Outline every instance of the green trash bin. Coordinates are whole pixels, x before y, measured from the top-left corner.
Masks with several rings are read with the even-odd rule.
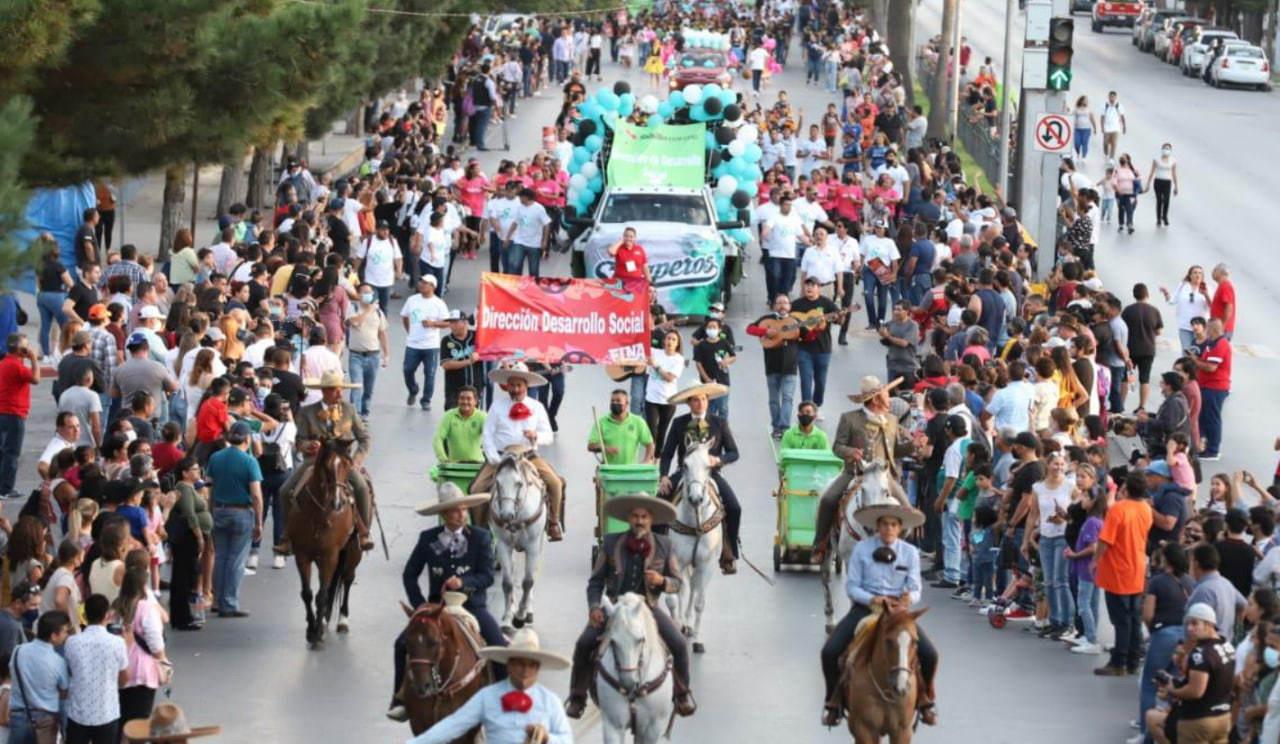
[[[436,483],[451,482],[458,486],[464,494],[469,493],[472,484],[483,465],[479,463],[438,463],[430,472],[431,479]]]
[[[778,496],[778,532],[776,543],[784,562],[798,561],[800,557],[792,557],[792,550],[807,553],[813,543],[818,502],[822,494],[843,468],[844,462],[828,450],[783,449],[777,454],[781,478]]]
[[[627,531],[630,527],[626,522],[612,518],[605,520],[603,510],[605,501],[618,495],[641,492],[654,497],[657,493],[659,479],[658,466],[653,464],[617,465],[602,464],[598,467],[596,476],[597,492],[597,524],[596,531],[598,540],[602,540],[604,535]]]

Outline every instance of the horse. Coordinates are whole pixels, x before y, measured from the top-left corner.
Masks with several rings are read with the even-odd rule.
[[[494,479],[488,513],[490,528],[496,539],[496,550],[501,571],[505,605],[501,621],[502,630],[509,635],[517,628],[533,624],[533,615],[531,607],[532,588],[535,582],[545,541],[545,528],[547,517],[544,485],[536,470],[526,462],[522,452],[507,452],[498,465]],[[524,574],[521,585],[522,591],[517,611],[514,595],[515,555],[518,551],[525,554]]]
[[[355,507],[348,482],[352,461],[348,454],[350,441],[328,439],[317,453],[309,473],[296,492],[287,530],[293,549],[301,584],[301,597],[306,608],[307,624],[306,638],[311,650],[322,649],[326,627],[331,618],[334,600],[341,581],[342,598],[336,632],[348,633],[349,596],[356,570],[362,558],[355,522]],[[317,565],[319,576],[318,593],[313,596],[311,581],[312,564]]]
[[[913,735],[919,682],[917,653],[918,635],[917,620],[928,608],[915,610],[900,610],[872,615],[866,622],[875,622],[875,628],[866,630],[866,638],[857,639],[842,659],[842,688],[847,714],[847,724],[856,744],[878,744],[885,735],[891,744],[909,744]]]
[[[672,659],[661,638],[652,612],[641,595],[630,593],[620,597],[615,604],[605,597],[601,606],[608,619],[600,656],[595,669],[596,682],[594,686],[597,704],[603,714],[603,744],[621,744],[627,730],[631,731],[636,744],[655,744],[670,724],[674,713]]]
[[[461,620],[443,604],[426,604],[414,611],[402,602],[401,606],[409,618],[406,630],[406,670],[399,696],[408,713],[412,732],[416,736],[427,730],[459,708],[491,681],[490,671],[478,652],[482,644],[475,632],[467,628]],[[459,739],[454,740],[454,744],[473,744],[482,741],[478,725]]]
[[[829,537],[829,546],[821,565],[820,572],[824,596],[825,629],[828,636],[835,628],[831,581],[832,574],[846,564],[856,542],[869,536],[870,532],[857,523],[854,517],[855,512],[862,507],[897,502],[890,491],[889,482],[891,474],[886,464],[878,460],[863,464],[862,473],[842,498],[839,510],[840,519]]]
[[[706,590],[722,551],[724,509],[716,494],[709,461],[709,446],[704,443],[686,454],[680,488],[674,496],[673,504],[677,510],[677,518],[670,526],[670,541],[682,581],[678,595],[667,594],[669,613],[692,643],[694,653],[705,653],[705,647],[699,639],[700,626],[706,601]]]

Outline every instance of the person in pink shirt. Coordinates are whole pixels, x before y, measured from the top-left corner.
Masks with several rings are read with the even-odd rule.
[[[483,217],[489,193],[493,190],[489,180],[481,171],[479,163],[473,159],[467,164],[463,177],[454,182],[453,186],[459,201],[466,209],[468,213],[464,219],[464,225],[476,235],[481,235]],[[463,258],[475,259],[478,239],[464,232],[462,242]]]
[[[860,222],[865,196],[857,173],[851,172],[845,174],[843,183],[837,187],[834,208],[834,212],[840,216],[852,222]]]
[[[560,228],[561,213],[565,202],[565,190],[553,165],[545,165],[534,182],[535,201],[544,207],[551,219],[551,224],[548,233],[548,245],[543,246],[544,258],[549,251],[550,245],[557,240]]]

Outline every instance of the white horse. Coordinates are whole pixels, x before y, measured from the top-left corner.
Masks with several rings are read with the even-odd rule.
[[[502,630],[510,635],[517,628],[533,622],[531,604],[532,588],[535,582],[544,545],[547,514],[544,495],[545,486],[535,470],[525,462],[521,453],[506,453],[499,464],[494,478],[489,511],[490,528],[495,537],[497,555],[501,571],[505,605],[501,621]],[[518,551],[525,554],[522,591],[517,612],[514,599],[515,555]]]
[[[687,454],[684,461],[680,488],[673,498],[678,514],[671,526],[670,541],[682,581],[678,595],[665,595],[670,615],[692,643],[692,651],[702,654],[706,649],[699,639],[700,626],[706,601],[706,590],[722,552],[724,510],[715,494],[715,486],[711,478],[709,446],[705,443]]]
[[[608,618],[602,653],[596,667],[597,702],[602,714],[603,744],[621,744],[629,729],[636,744],[655,744],[672,719],[674,681],[671,656],[663,643],[651,610],[639,594],[625,594],[614,604],[604,597],[602,608]]]
[[[824,607],[826,622],[826,631],[829,635],[834,629],[834,606],[832,597],[831,580],[833,570],[846,565],[856,542],[869,536],[870,532],[857,523],[853,516],[859,508],[885,503],[898,503],[890,488],[889,481],[892,476],[886,464],[878,460],[863,464],[862,476],[851,486],[847,496],[843,498],[838,522],[833,529],[829,546],[821,566],[821,581],[824,593]]]

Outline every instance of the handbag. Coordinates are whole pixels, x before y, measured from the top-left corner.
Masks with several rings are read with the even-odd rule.
[[[19,659],[21,646],[14,650],[13,663],[15,674],[24,703],[24,714],[35,735],[36,744],[57,744],[60,731],[60,721],[57,714],[37,708],[33,710],[41,716],[34,716],[30,698],[26,689],[21,668],[19,666]]]
[[[867,261],[867,265],[875,276],[877,280],[884,284],[889,284],[892,279],[892,270],[891,265],[885,263],[878,258],[872,258]]]
[[[174,668],[171,662],[158,659],[152,651],[142,635],[135,628],[132,633],[134,643],[146,654],[156,660],[160,674],[160,685],[166,687],[171,684],[174,673]],[[135,614],[134,623],[138,622],[141,616],[140,614]]]

